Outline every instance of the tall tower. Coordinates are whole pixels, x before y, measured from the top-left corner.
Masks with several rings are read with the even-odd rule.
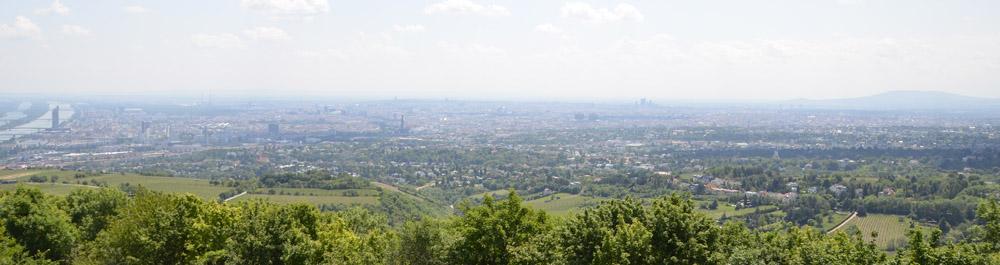
[[[405,132],[405,120],[403,115],[401,113],[400,117],[399,126],[399,131],[401,132]]]
[[[60,123],[59,118],[60,107],[57,105],[52,111],[51,115],[52,129],[57,129]]]
[[[271,123],[269,124],[268,125],[268,134],[272,136],[278,136],[280,133],[280,129],[279,124],[275,123]]]
[[[151,126],[151,122],[147,121],[141,121],[140,128],[140,138],[143,143],[148,142],[149,130]]]

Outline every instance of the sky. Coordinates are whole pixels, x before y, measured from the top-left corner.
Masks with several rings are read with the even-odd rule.
[[[248,95],[266,97],[365,97],[584,100],[647,98],[657,100],[775,100],[805,98],[818,99],[866,96],[892,90],[935,90],[982,97],[1000,97],[1000,0],[711,0],[683,1],[439,0],[413,1],[393,0],[181,0],[159,1],[81,0],[0,0],[0,93],[45,93],[61,95]]]

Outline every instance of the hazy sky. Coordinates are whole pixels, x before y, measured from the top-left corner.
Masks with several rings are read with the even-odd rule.
[[[459,98],[632,99],[642,97],[664,100],[693,99],[765,99],[858,97],[890,90],[938,90],[977,96],[1000,97],[1000,0],[822,0],[572,1],[548,0],[499,1],[473,0],[393,1],[379,0],[181,0],[159,1],[75,0],[0,0],[0,92],[49,92],[67,94],[162,94],[197,95],[206,93],[231,94]]]

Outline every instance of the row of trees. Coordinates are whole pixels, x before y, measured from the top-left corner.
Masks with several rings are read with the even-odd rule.
[[[0,194],[0,264],[446,264],[1000,264],[1000,207],[993,201],[980,206],[978,236],[967,242],[945,245],[933,235],[912,234],[909,247],[891,259],[859,235],[825,235],[811,228],[794,228],[784,231],[762,232],[750,230],[737,223],[719,224],[695,210],[695,203],[687,198],[674,195],[643,201],[633,199],[609,200],[566,219],[556,219],[524,205],[520,197],[513,191],[504,201],[486,197],[480,205],[463,204],[458,207],[460,214],[444,219],[414,218],[397,227],[389,226],[386,218],[358,208],[334,212],[321,212],[312,206],[298,205],[281,206],[260,201],[226,204],[202,201],[196,197],[139,190],[131,196],[113,189],[77,190],[65,197],[48,196],[35,189],[20,187],[14,191]]]

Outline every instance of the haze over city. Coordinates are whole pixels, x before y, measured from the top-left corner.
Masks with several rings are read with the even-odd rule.
[[[0,0],[0,264],[49,265],[208,265],[280,264],[297,265],[773,265],[998,265],[1000,259],[1000,0],[430,0],[408,1],[364,0]]]
[[[136,1],[27,0],[0,2],[0,91],[11,93],[204,96],[209,90],[218,95],[275,97],[460,98],[471,99],[618,100],[644,97],[662,100],[783,100],[801,98],[822,99],[867,96],[894,90],[934,90],[981,97],[1000,97],[1000,18],[994,13],[1000,6],[996,1],[866,0],[792,1],[497,1],[471,0],[383,1],[271,0],[181,1]]]

